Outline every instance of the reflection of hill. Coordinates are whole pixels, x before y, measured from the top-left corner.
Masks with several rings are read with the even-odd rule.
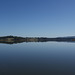
[[[0,37],[0,43],[13,44],[25,42],[43,42],[52,41],[56,41],[60,42],[58,41],[63,42],[74,42],[75,40],[74,36],[72,39],[72,37],[70,38],[66,37],[68,38],[63,37],[55,38],[48,38],[40,37],[42,38],[36,37],[38,38],[33,37],[35,38],[31,37],[32,38],[28,37],[24,38],[23,37],[11,36],[7,36],[3,37]]]

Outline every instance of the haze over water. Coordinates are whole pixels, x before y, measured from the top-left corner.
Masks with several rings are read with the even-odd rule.
[[[0,75],[69,75],[67,74],[74,75],[75,73],[75,43],[59,42],[27,42],[29,43],[24,42],[26,43],[14,44],[11,45],[7,44],[0,44]]]

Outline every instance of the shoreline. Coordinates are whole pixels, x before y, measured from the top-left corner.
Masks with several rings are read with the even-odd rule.
[[[5,37],[0,37],[0,43],[6,43],[11,44],[16,43],[29,42],[46,42],[51,41],[64,42],[75,42],[75,38],[73,37],[65,37],[67,38],[63,37],[52,38],[42,37],[24,37],[12,36],[3,36]]]

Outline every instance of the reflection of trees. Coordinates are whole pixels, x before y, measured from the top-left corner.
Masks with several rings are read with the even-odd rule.
[[[67,41],[65,42],[74,42],[75,40],[75,38],[52,38],[40,37],[28,37],[22,38],[24,37],[11,36],[7,36],[3,37],[0,37],[0,43],[4,43],[11,44],[17,43],[28,42],[41,42],[54,41],[58,41],[59,43],[59,41],[63,42]]]

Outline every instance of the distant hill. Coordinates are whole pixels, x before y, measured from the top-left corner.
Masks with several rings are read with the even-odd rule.
[[[0,43],[5,43],[12,44],[16,43],[29,42],[46,42],[51,41],[64,42],[75,42],[75,36],[61,37],[52,38],[42,37],[25,37],[11,36],[2,36],[4,37],[0,37]]]
[[[67,36],[65,37],[56,37],[59,38],[75,38],[75,36]]]

